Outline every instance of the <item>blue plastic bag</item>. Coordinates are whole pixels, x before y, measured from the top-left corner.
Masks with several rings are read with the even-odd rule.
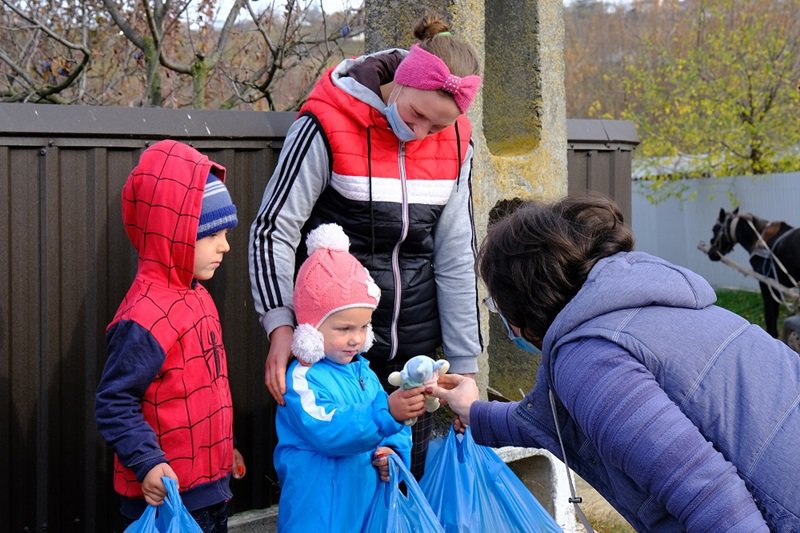
[[[204,533],[183,503],[175,480],[167,477],[161,477],[167,492],[167,496],[161,506],[148,505],[142,515],[125,529],[125,533]]]
[[[370,512],[362,529],[366,533],[444,533],[442,527],[438,522],[436,516],[424,496],[417,482],[398,455],[392,454],[387,456],[389,463],[390,478],[388,482],[379,481],[372,503]],[[401,481],[405,483],[406,493],[402,492],[400,485]]]
[[[561,532],[561,529],[528,489],[492,449],[475,443],[468,428],[464,434],[457,434],[452,427],[447,437],[433,441],[429,447],[424,476],[419,485],[447,533],[485,532],[500,533],[522,532],[526,533],[547,532]]]

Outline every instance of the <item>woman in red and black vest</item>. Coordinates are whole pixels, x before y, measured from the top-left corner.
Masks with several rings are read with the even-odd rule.
[[[350,251],[367,267],[383,293],[372,320],[376,343],[366,356],[387,389],[386,377],[416,354],[433,355],[441,345],[452,372],[474,376],[482,346],[479,328],[476,276],[474,272],[475,240],[471,191],[473,149],[470,123],[465,114],[480,87],[479,62],[472,47],[453,36],[442,21],[428,15],[417,23],[413,33],[420,41],[407,50],[393,49],[343,61],[319,80],[289,131],[275,171],[267,185],[259,212],[251,227],[249,253],[252,290],[260,322],[271,338],[265,369],[265,382],[274,399],[283,406],[285,375],[295,320],[291,306],[294,274],[306,255],[301,245],[307,233],[322,223],[335,223],[343,227],[351,241]],[[429,414],[414,426],[413,472],[421,478],[431,428]]]

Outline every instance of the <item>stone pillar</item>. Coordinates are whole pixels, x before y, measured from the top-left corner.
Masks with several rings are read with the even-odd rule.
[[[417,19],[429,8],[450,21],[453,33],[473,45],[482,60],[484,81],[482,90],[469,112],[475,145],[474,172],[475,213],[479,242],[485,234],[489,211],[499,199],[517,196],[525,198],[554,198],[567,194],[567,148],[564,85],[564,32],[562,0],[366,0],[366,51],[372,52],[391,47],[408,48],[413,42],[412,28]],[[489,383],[488,361],[485,353],[480,362],[479,384],[484,394]],[[488,322],[483,324],[484,340],[489,338]]]
[[[366,0],[366,51],[371,52],[394,47],[408,48],[413,42],[412,25],[430,8],[450,22],[453,33],[473,45],[481,59],[484,82],[482,90],[469,112],[472,123],[475,148],[473,177],[476,222],[479,244],[485,235],[489,211],[499,200],[513,197],[547,199],[556,198],[567,194],[567,143],[564,86],[564,29],[562,0]],[[547,507],[564,531],[575,531],[576,521],[571,508],[563,463],[545,451],[517,449],[512,457],[504,457],[533,490]],[[489,390],[490,372],[487,352],[480,357],[478,383],[485,399]],[[528,374],[520,377],[519,387],[528,390],[534,377]],[[483,339],[489,340],[488,313],[483,313]],[[506,372],[519,376],[523,366],[512,362],[517,371]],[[495,324],[494,331],[505,331],[503,327]],[[498,339],[492,346],[500,346],[504,339]]]

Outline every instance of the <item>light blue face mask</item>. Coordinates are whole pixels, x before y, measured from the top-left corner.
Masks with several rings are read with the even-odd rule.
[[[416,135],[414,132],[400,116],[397,106],[396,101],[402,89],[401,85],[395,85],[388,99],[388,103],[385,110],[385,115],[390,127],[397,138],[402,142],[409,142],[416,139]]]
[[[511,339],[515,343],[517,347],[524,351],[537,355],[541,355],[542,351],[526,339],[520,336],[515,336]]]
[[[416,135],[413,130],[409,127],[401,117],[397,108],[396,101],[386,107],[385,115],[390,126],[393,132],[400,141],[405,142],[409,142],[416,139]]]
[[[540,355],[542,354],[541,350],[534,345],[529,341],[523,337],[516,334],[514,332],[507,320],[499,311],[494,303],[493,299],[489,297],[484,300],[484,303],[490,311],[498,315],[505,327],[509,338],[516,346],[522,350],[536,355]]]

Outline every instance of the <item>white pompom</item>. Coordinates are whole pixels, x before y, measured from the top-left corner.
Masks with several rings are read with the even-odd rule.
[[[309,233],[306,239],[307,250],[309,255],[320,249],[328,249],[349,252],[350,241],[340,225],[332,223],[320,225]]]
[[[292,353],[300,360],[306,363],[311,364],[318,362],[325,357],[324,350],[324,339],[322,333],[320,332],[310,324],[300,324],[294,330],[292,343]]]
[[[362,346],[361,351],[363,353],[367,352],[371,349],[374,344],[375,338],[371,323],[367,327],[367,333],[365,339],[364,345]]]

